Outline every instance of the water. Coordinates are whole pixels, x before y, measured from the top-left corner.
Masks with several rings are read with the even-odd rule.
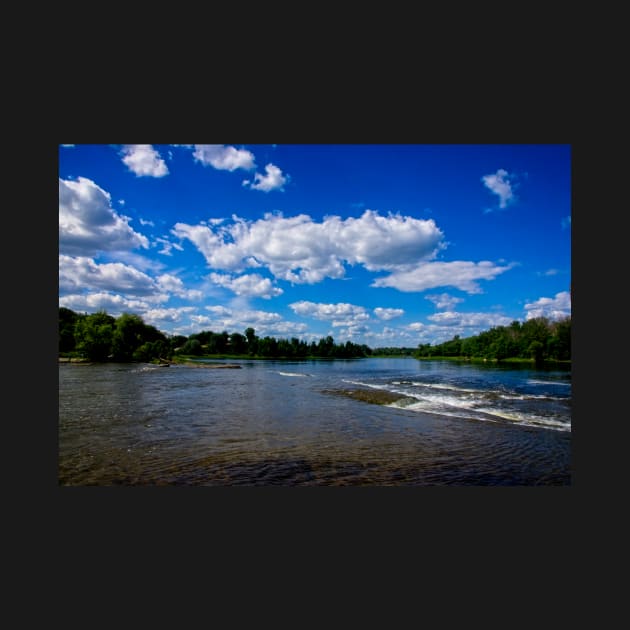
[[[372,358],[352,361],[236,361],[243,369],[205,369],[182,366],[156,367],[144,364],[59,364],[59,484],[64,485],[417,485],[571,485],[571,372],[511,369],[438,361]],[[391,391],[399,399],[386,405],[376,405],[339,394],[339,390]]]

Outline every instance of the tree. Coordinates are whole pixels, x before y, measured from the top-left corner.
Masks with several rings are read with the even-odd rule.
[[[247,340],[245,336],[237,332],[235,332],[230,335],[230,351],[235,354],[243,354],[247,352]]]
[[[318,356],[323,357],[328,357],[332,356],[333,352],[334,344],[334,340],[332,336],[329,335],[325,338],[321,338],[319,342],[317,347],[318,351]]]
[[[84,356],[93,361],[104,361],[110,358],[112,350],[112,343],[115,319],[104,311],[98,311],[98,312],[79,319],[76,324],[75,329],[75,335],[76,349]]]
[[[79,318],[78,314],[70,309],[64,307],[60,307],[59,310],[58,324],[59,338],[59,353],[72,352],[75,348],[75,337],[74,335],[76,322]]]
[[[552,334],[548,341],[547,348],[549,356],[558,360],[569,360],[571,357],[571,318],[567,317],[556,322],[552,328]]]
[[[537,362],[541,362],[543,360],[544,352],[544,347],[542,343],[537,340],[533,340],[528,347],[528,355],[532,358]]]
[[[181,354],[194,355],[201,355],[202,351],[201,342],[196,338],[192,338],[185,343],[181,349]]]
[[[127,361],[131,360],[135,350],[143,344],[145,324],[141,317],[135,314],[123,313],[115,322],[112,338],[112,352],[116,361]]]
[[[249,355],[255,355],[258,351],[258,338],[255,333],[255,329],[249,326],[245,331],[245,335],[247,339],[247,347]]]

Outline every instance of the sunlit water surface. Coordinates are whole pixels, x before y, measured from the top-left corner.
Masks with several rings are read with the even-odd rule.
[[[59,484],[64,485],[416,485],[571,485],[571,379],[569,371],[503,368],[439,361],[374,358],[350,361],[240,361],[241,369],[205,369],[182,366],[157,367],[146,364],[59,364]],[[330,392],[357,389],[392,391],[401,399],[383,407]]]

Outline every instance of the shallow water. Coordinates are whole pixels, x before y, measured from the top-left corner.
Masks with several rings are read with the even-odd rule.
[[[346,361],[240,361],[241,370],[198,369],[182,366],[163,368],[142,364],[59,364],[59,484],[64,485],[567,485],[571,484],[571,372],[497,368],[448,362],[396,358]],[[331,390],[356,388],[400,393],[400,401],[383,406],[332,394]]]

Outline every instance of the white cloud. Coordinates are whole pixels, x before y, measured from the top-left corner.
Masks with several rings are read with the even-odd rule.
[[[352,341],[356,343],[364,336],[370,332],[369,326],[363,325],[351,325],[346,328],[342,328],[336,332],[335,342],[337,343],[344,342],[348,340]]]
[[[164,274],[156,278],[156,284],[161,291],[186,299],[193,300],[200,300],[203,296],[202,291],[191,289],[186,289],[181,279],[171,274]]]
[[[257,172],[254,176],[254,182],[247,180],[243,180],[243,185],[254,190],[260,190],[265,192],[269,192],[273,190],[284,190],[284,185],[289,181],[290,177],[283,174],[280,168],[270,163],[265,166],[266,175],[261,175]]]
[[[533,302],[525,304],[526,316],[527,320],[537,317],[546,317],[552,320],[561,319],[571,315],[571,299],[570,292],[566,291],[557,293],[554,298],[543,297]]]
[[[370,319],[369,315],[364,307],[345,303],[329,304],[306,301],[299,301],[288,305],[296,314],[324,321],[331,321],[333,327],[348,326],[355,326],[359,323]]]
[[[209,306],[204,307],[215,315],[226,317],[231,315],[232,310],[228,308],[221,305],[213,305]]]
[[[203,329],[217,331],[227,330],[229,332],[243,332],[246,328],[251,327],[255,329],[258,336],[299,335],[306,332],[307,328],[306,324],[287,321],[278,313],[259,310],[245,309],[232,309],[219,305],[205,306],[212,316],[200,316],[193,318],[198,331]]]
[[[571,217],[570,215],[562,218],[561,223],[562,229],[566,229],[571,227]]]
[[[98,264],[89,258],[59,255],[59,290],[61,294],[82,294],[88,291],[94,291],[102,297],[106,294],[108,300],[115,299],[116,303],[140,297],[144,300],[143,304],[152,304],[166,302],[173,296],[191,300],[200,300],[203,296],[201,291],[186,289],[182,281],[172,274],[163,274],[154,279],[133,267],[119,262]],[[114,297],[110,294],[123,294]]]
[[[438,344],[452,339],[457,335],[463,338],[476,335],[493,327],[509,325],[514,319],[495,313],[463,313],[448,311],[434,314],[428,317],[431,323],[413,322],[405,327],[407,332],[401,331],[397,341],[399,345],[415,346],[422,343]]]
[[[206,145],[196,144],[194,148],[193,156],[195,160],[206,166],[211,166],[215,169],[233,171],[237,169],[251,170],[255,168],[255,160],[254,156],[251,152],[244,149],[237,149],[233,146],[217,145],[210,144]]]
[[[376,279],[371,286],[376,287],[392,287],[404,292],[418,292],[437,287],[446,286],[452,286],[470,294],[483,292],[476,281],[481,280],[492,280],[500,274],[510,269],[510,265],[502,267],[487,261],[482,261],[477,263],[466,261],[454,261],[450,262],[433,262],[422,264],[411,270],[395,271],[388,276]]]
[[[173,256],[171,251],[173,248],[183,252],[183,247],[177,243],[173,243],[167,239],[161,237],[157,237],[153,245],[161,244],[163,248],[156,253],[165,255],[169,256]]]
[[[344,263],[362,265],[369,270],[393,270],[432,258],[443,246],[443,235],[432,220],[421,220],[390,213],[386,217],[367,209],[360,217],[343,220],[337,216],[329,216],[318,222],[303,214],[287,218],[279,214],[266,214],[263,219],[252,222],[233,216],[231,224],[211,225],[192,225],[177,223],[171,232],[179,238],[190,240],[204,256],[210,267],[237,272],[253,266],[266,266],[275,277],[295,283],[315,283],[327,278],[342,278],[345,273]]]
[[[481,179],[484,184],[488,189],[499,197],[499,207],[503,209],[514,200],[513,183],[510,179],[510,175],[505,169],[500,169],[494,174],[484,175]],[[491,209],[486,209],[487,213]]]
[[[155,225],[155,223],[154,222],[150,220],[146,220],[141,218],[139,218],[139,221],[142,226],[144,226],[148,225],[154,227]]]
[[[153,274],[160,273],[164,268],[164,264],[158,260],[132,252],[118,251],[113,255],[107,254],[103,254],[103,262],[119,262],[134,267],[138,270]]]
[[[361,263],[369,271],[391,270],[427,259],[433,258],[439,250],[444,248],[443,235],[432,219],[426,220],[390,213],[386,216],[381,216],[378,212],[367,210],[358,218],[351,217],[343,221],[336,217],[329,217],[325,220],[331,240],[337,246],[340,257],[346,251],[345,259],[351,264]]]
[[[191,241],[204,256],[210,267],[217,269],[240,270],[244,267],[243,260],[245,256],[243,248],[231,242],[224,242],[221,227],[220,234],[215,233],[210,227],[203,225],[190,225],[177,222],[171,232],[174,236]]]
[[[283,290],[274,286],[269,278],[265,278],[258,274],[249,274],[236,277],[224,274],[211,273],[208,277],[212,282],[221,286],[229,289],[239,296],[258,297],[268,299],[282,294]]]
[[[76,145],[74,144],[60,144],[61,147],[65,147],[68,148],[73,147]]]
[[[87,178],[79,177],[76,181],[59,179],[59,251],[63,254],[79,256],[94,256],[97,252],[108,251],[129,250],[140,247],[145,248],[149,247],[147,238],[133,230],[129,225],[130,218],[118,214],[111,206],[111,195]]]
[[[160,325],[178,323],[182,321],[183,316],[187,315],[194,311],[194,307],[180,307],[178,308],[152,308],[145,311],[142,316],[145,322],[146,323],[154,326],[161,330]]]
[[[72,257],[65,255],[59,255],[59,292],[70,293],[84,291],[106,291],[116,293],[123,293],[135,296],[143,296],[146,300],[150,297],[154,300],[163,301],[168,297],[158,295],[158,288],[154,280],[142,272],[122,263],[116,263],[96,264],[92,259],[85,257]]]
[[[375,307],[374,312],[377,317],[382,320],[390,320],[394,318],[402,316],[406,312],[402,309],[394,308],[389,308]]]
[[[59,306],[68,308],[76,312],[85,312],[92,313],[100,310],[104,310],[115,318],[124,312],[132,312],[143,317],[145,312],[152,307],[147,301],[126,298],[126,297],[105,292],[96,292],[88,294],[72,294],[59,297]]]
[[[436,294],[426,295],[425,299],[429,300],[435,304],[436,308],[441,309],[452,310],[455,306],[457,304],[464,301],[463,298],[459,298],[452,296],[447,293],[440,294]]]
[[[158,152],[149,144],[139,144],[135,145],[124,145],[121,151],[125,165],[137,176],[163,177],[169,173],[168,167]]]
[[[427,319],[441,326],[468,328],[487,329],[498,326],[507,326],[514,320],[503,315],[488,313],[470,313],[449,311],[445,311],[428,316]]]

